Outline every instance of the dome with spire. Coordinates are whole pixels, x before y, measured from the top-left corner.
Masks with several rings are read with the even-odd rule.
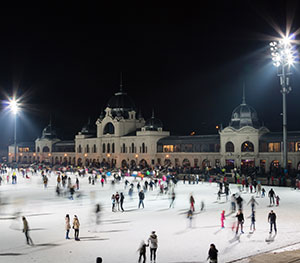
[[[107,107],[111,109],[111,113],[113,117],[124,117],[125,119],[129,118],[129,111],[135,111],[136,109],[135,105],[132,99],[123,90],[122,79],[122,75],[121,77],[120,88],[119,92],[115,93],[109,100],[107,104]]]
[[[163,128],[163,124],[161,120],[157,118],[155,118],[154,114],[154,110],[152,113],[152,117],[146,121],[144,128],[145,130],[152,131],[158,131],[158,130]]]
[[[81,130],[81,134],[88,135],[96,134],[96,129],[95,125],[92,124],[90,120],[90,118],[89,118],[87,123],[83,126]]]
[[[53,128],[51,122],[43,129],[42,134],[42,138],[45,139],[52,139],[57,138],[56,130]]]
[[[242,103],[237,107],[233,110],[230,123],[229,126],[230,126],[236,129],[239,129],[245,126],[250,126],[255,128],[259,128],[260,124],[258,119],[256,110],[252,107],[247,104],[246,105],[245,92],[245,87],[243,87],[243,94]]]

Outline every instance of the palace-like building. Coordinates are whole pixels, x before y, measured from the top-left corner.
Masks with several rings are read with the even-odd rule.
[[[233,110],[230,121],[227,127],[220,127],[217,135],[172,136],[169,131],[163,130],[163,123],[152,114],[151,118],[145,121],[139,112],[138,115],[134,102],[123,90],[121,85],[120,91],[114,94],[109,100],[104,111],[100,115],[95,124],[88,122],[72,141],[64,141],[59,139],[51,123],[43,129],[41,138],[36,138],[35,142],[17,144],[17,163],[31,163],[36,162],[40,163],[81,165],[102,164],[118,167],[131,167],[137,165],[144,167],[148,165],[152,167],[157,164],[164,165],[171,164],[172,166],[197,167],[203,168],[207,167],[225,166],[238,168],[243,167],[256,166],[267,171],[273,167],[279,167],[282,162],[282,133],[270,132],[267,127],[260,124],[256,110],[247,104],[243,93],[242,103]],[[289,168],[300,169],[300,131],[288,132],[288,158]],[[14,146],[10,145],[8,159],[11,163],[14,159]]]

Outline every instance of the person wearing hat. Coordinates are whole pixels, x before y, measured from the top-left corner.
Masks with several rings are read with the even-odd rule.
[[[207,259],[211,260],[208,262],[213,263],[217,263],[218,261],[218,251],[213,243],[212,245],[211,243],[210,248],[208,253],[208,257]]]
[[[148,240],[148,242],[150,245],[150,259],[151,263],[153,258],[154,262],[155,263],[156,261],[156,253],[158,246],[158,239],[156,233],[155,235],[155,231],[152,231],[152,232]]]

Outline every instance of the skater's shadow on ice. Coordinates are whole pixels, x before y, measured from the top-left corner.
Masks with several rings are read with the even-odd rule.
[[[44,243],[42,244],[34,244],[35,247],[53,247],[60,246],[60,244],[48,243]]]
[[[227,217],[233,214],[234,212],[233,211],[229,213],[224,216]]]
[[[122,232],[129,231],[127,230],[107,230],[105,231],[98,231],[101,233],[111,233]]]
[[[105,238],[93,237],[80,237],[80,240],[83,241],[100,241],[109,240],[109,238]]]
[[[0,253],[0,256],[20,256],[25,254],[19,253]]]
[[[271,233],[268,238],[267,237],[265,241],[268,243],[266,244],[269,244],[275,241],[276,234],[275,233],[272,237]]]

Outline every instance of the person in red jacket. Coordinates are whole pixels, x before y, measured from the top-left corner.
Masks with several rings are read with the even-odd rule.
[[[223,210],[221,214],[221,228],[224,228],[225,212],[225,210]]]

